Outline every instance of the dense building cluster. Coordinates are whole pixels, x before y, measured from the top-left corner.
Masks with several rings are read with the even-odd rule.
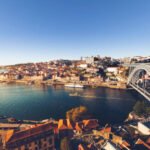
[[[29,125],[24,126],[24,128],[16,127],[5,125],[8,127],[4,129],[0,126],[0,149],[3,150],[61,150],[66,150],[64,149],[71,150],[150,150],[150,118],[145,119],[137,118],[139,119],[126,122],[118,125],[110,125],[106,124],[105,126],[101,126],[97,119],[91,119],[81,120],[77,122],[73,122],[68,119],[50,120],[45,120],[35,124]]]
[[[102,84],[102,83],[106,81],[113,85],[126,82],[126,77],[128,68],[121,65],[121,60],[115,59],[110,58],[112,57],[106,57],[102,58],[98,56],[96,57],[87,57],[83,58],[80,60],[73,61],[67,60],[61,60],[39,63],[17,64],[19,65],[7,66],[5,67],[5,71],[0,73],[0,81],[3,82],[15,82],[36,83],[47,83],[49,84],[54,83],[58,83],[58,82],[63,84],[71,82],[72,83],[78,83],[86,85],[94,85],[98,86]]]

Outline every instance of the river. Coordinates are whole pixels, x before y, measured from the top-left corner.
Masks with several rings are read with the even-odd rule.
[[[59,86],[54,87],[48,86],[34,86],[22,85],[8,84],[10,85],[4,84],[0,84],[0,114],[9,116],[14,117],[18,119],[26,119],[39,120],[49,118],[51,117],[55,119],[64,118],[66,111],[74,107],[82,105],[87,107],[91,115],[95,118],[99,119],[99,122],[104,125],[106,123],[112,124],[116,123],[120,123],[127,117],[128,113],[132,110],[133,106],[137,100],[139,100],[143,98],[136,92],[132,90],[121,90],[105,88],[83,89],[67,89],[63,87]],[[69,96],[70,93],[78,93],[79,96]]]

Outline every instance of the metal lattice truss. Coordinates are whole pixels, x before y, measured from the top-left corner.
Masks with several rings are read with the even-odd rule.
[[[150,76],[150,64],[141,64],[139,65],[138,65],[133,69],[129,75],[127,83],[129,85],[139,92],[141,94],[147,99],[150,101],[150,78],[145,78],[145,75]]]

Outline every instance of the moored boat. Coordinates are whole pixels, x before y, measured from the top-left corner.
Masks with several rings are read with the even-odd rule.
[[[78,84],[66,84],[63,86],[67,87],[74,88],[84,88],[84,85]]]

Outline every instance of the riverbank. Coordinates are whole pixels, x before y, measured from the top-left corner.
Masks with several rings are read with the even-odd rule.
[[[13,84],[13,83],[16,84],[34,85],[49,85],[54,86],[52,85],[56,86],[59,85],[65,86],[64,85],[69,83],[73,83],[73,81],[67,82],[63,82],[51,80],[42,81],[40,80],[33,80],[35,81],[27,80],[1,80],[0,83]],[[76,82],[76,84],[78,84],[82,85],[86,87],[92,88],[103,87],[114,89],[127,89],[127,87],[126,83],[122,83],[120,82],[116,83],[108,82],[92,83],[86,81],[82,81],[80,82]]]

